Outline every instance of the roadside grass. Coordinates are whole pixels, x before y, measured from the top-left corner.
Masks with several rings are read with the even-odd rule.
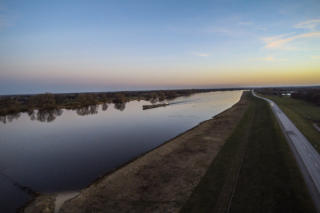
[[[265,97],[275,101],[278,105],[283,111],[292,121],[296,126],[305,136],[309,140],[316,150],[320,153],[320,132],[312,125],[317,122],[320,126],[320,107],[308,102],[301,100],[294,99],[289,97],[280,97],[273,95],[262,95]]]
[[[255,98],[251,94],[247,94],[250,104],[247,111],[238,125],[217,156],[181,211],[182,212],[292,212],[315,212],[313,204],[295,160],[276,120],[268,104],[262,100]]]

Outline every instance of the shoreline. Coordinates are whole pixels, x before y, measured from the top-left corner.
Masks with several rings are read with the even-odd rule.
[[[87,193],[87,191],[93,188],[99,187],[101,185],[106,185],[102,182],[104,182],[109,178],[116,175],[123,170],[129,170],[131,173],[125,173],[130,176],[133,172],[139,170],[139,167],[137,170],[137,165],[141,159],[147,158],[151,155],[155,156],[160,149],[164,150],[168,148],[168,146],[178,146],[173,142],[179,141],[179,147],[185,140],[187,135],[197,135],[199,132],[199,128],[204,125],[208,125],[208,123],[214,122],[216,127],[218,127],[219,120],[231,111],[235,111],[241,109],[242,113],[233,113],[233,115],[228,118],[234,121],[228,124],[232,126],[231,131],[229,128],[228,134],[217,135],[220,139],[220,143],[218,148],[216,147],[215,153],[217,154],[223,144],[225,140],[231,133],[236,125],[239,121],[242,115],[245,108],[243,93],[240,100],[229,108],[216,115],[209,119],[201,122],[197,125],[179,134],[173,138],[146,152],[134,158],[120,166],[111,170],[100,176],[86,187],[80,190],[79,189],[79,193],[72,197],[63,201],[60,205],[62,206],[62,212],[65,212],[64,206],[72,201],[77,199]],[[25,205],[19,212],[56,212],[55,207],[56,199],[61,193],[45,194],[36,197]],[[143,167],[147,164],[152,164],[153,157],[151,157],[151,160],[143,163]],[[206,133],[201,135],[206,139],[204,140],[211,140],[210,137],[206,137]],[[197,184],[193,184],[191,188],[189,187],[190,194],[192,190]],[[120,175],[120,179],[127,175]],[[207,163],[208,164],[214,159],[210,159]],[[72,210],[69,212],[78,212]],[[235,115],[237,119],[233,119]],[[205,170],[203,168],[202,174]],[[111,185],[112,189],[112,183],[107,185]],[[198,176],[197,179],[201,179]],[[138,193],[133,193],[136,195]]]
[[[73,93],[47,93],[27,95],[10,95],[0,96],[0,116],[4,117],[7,116],[14,116],[20,113],[24,112],[31,114],[36,110],[46,112],[64,109],[77,109],[94,105],[103,104],[125,104],[130,101],[137,100],[153,101],[160,102],[166,100],[172,100],[179,97],[188,96],[199,93],[225,91],[242,90],[240,89],[230,88],[228,89],[187,89],[165,90],[128,91],[108,92],[95,92]]]

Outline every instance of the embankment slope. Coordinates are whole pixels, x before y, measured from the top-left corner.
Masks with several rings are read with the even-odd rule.
[[[240,101],[232,107],[224,112],[207,121],[203,122],[194,128],[180,135],[122,167],[82,190],[78,196],[64,203],[60,211],[61,213],[75,212],[79,213],[84,212],[168,212],[178,212],[187,200],[195,187],[196,187],[228,137],[229,137],[246,110],[247,106],[246,95],[243,95]],[[25,208],[25,212],[41,212],[46,205],[36,205],[41,202],[41,198],[37,200]]]

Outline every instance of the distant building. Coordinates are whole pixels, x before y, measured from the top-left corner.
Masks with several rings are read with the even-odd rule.
[[[282,92],[281,95],[284,96],[291,96],[292,92],[293,91],[284,91],[286,92]]]

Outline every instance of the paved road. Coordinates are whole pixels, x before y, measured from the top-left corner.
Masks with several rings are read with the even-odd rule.
[[[300,168],[313,200],[319,213],[320,211],[320,156],[318,152],[317,152],[306,138],[296,127],[292,122],[282,111],[274,102],[268,99],[257,95],[252,91],[253,95],[259,98],[263,99],[269,103],[274,113],[278,120],[283,131],[292,150]]]

